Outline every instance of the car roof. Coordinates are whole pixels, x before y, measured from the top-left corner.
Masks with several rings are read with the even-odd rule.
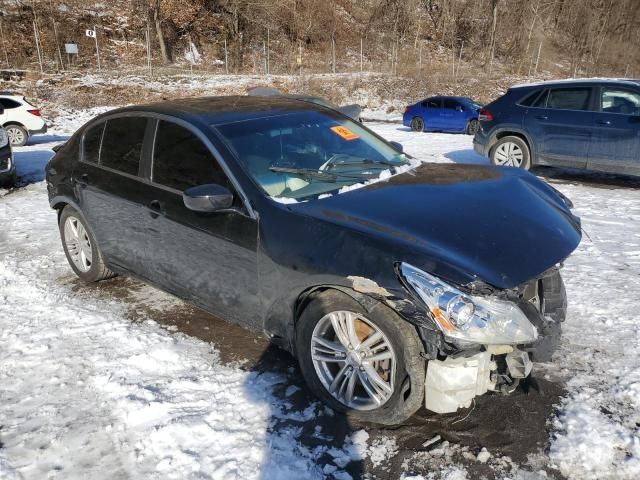
[[[543,86],[560,86],[583,85],[589,86],[598,85],[632,86],[639,87],[640,85],[640,81],[635,79],[615,78],[599,78],[596,77],[592,78],[576,78],[553,80],[537,82],[526,83],[514,85],[510,88],[523,88]]]
[[[187,121],[198,120],[210,125],[227,123],[258,118],[262,118],[307,111],[315,111],[330,112],[331,110],[317,104],[281,96],[218,96],[214,97],[202,97],[186,98],[147,104],[130,106],[110,111],[100,116],[112,115],[117,113],[136,112],[158,113],[183,119]]]

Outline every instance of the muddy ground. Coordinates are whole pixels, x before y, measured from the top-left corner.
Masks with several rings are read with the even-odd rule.
[[[536,462],[537,455],[548,446],[549,434],[548,420],[553,416],[554,407],[564,393],[561,383],[548,380],[534,370],[533,380],[522,386],[510,396],[490,394],[477,398],[470,409],[460,410],[454,414],[437,415],[422,409],[408,421],[399,426],[386,427],[358,422],[339,414],[318,416],[308,421],[278,421],[273,428],[302,428],[301,442],[310,449],[322,445],[341,448],[347,435],[364,428],[369,434],[369,445],[394,437],[398,452],[390,458],[375,464],[368,458],[361,462],[351,462],[345,469],[355,478],[396,479],[404,472],[425,475],[454,464],[464,464],[470,478],[499,478],[511,471],[513,466],[510,460],[533,471],[545,469],[549,478],[562,478],[558,472]],[[275,395],[292,404],[292,410],[302,411],[317,399],[306,389],[295,359],[288,353],[272,345],[265,339],[240,327],[228,323],[193,306],[172,298],[159,307],[157,300],[159,292],[135,280],[119,277],[92,285],[84,285],[74,277],[70,276],[60,280],[64,283],[70,283],[78,293],[120,300],[127,304],[128,314],[132,321],[151,318],[172,331],[178,331],[210,343],[219,351],[222,362],[240,364],[244,369],[285,374],[289,381],[276,387]],[[476,461],[476,455],[485,447],[493,456],[487,464]],[[292,385],[300,388],[292,394],[286,390]],[[425,447],[424,443],[438,436],[439,440]],[[326,453],[326,463],[332,465],[333,458]]]

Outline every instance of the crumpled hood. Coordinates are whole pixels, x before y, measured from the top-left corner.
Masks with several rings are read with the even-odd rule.
[[[516,169],[483,166],[426,163],[414,170],[362,188],[320,200],[289,205],[292,210],[379,237],[386,237],[392,245],[402,245],[401,250],[415,252],[415,258],[396,258],[437,274],[451,268],[500,288],[512,288],[525,282],[565,259],[579,244],[581,237],[579,219],[572,215],[564,202],[551,187],[527,172]]]

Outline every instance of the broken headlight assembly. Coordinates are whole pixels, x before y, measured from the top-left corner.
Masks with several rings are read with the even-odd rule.
[[[465,293],[434,276],[405,263],[400,263],[400,272],[406,282],[429,309],[433,319],[446,338],[472,343],[487,345],[497,345],[531,343],[537,339],[538,332],[518,306],[512,302],[493,297],[477,296]]]

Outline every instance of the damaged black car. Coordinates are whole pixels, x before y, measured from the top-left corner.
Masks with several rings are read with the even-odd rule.
[[[474,397],[489,392],[510,393],[531,374],[534,362],[551,360],[566,312],[566,297],[559,267],[581,241],[580,220],[572,214],[570,200],[528,172],[503,167],[421,163],[402,153],[401,145],[389,143],[349,117],[318,105],[287,98],[214,97],[128,107],[103,114],[88,122],[58,151],[46,168],[50,205],[57,211],[63,248],[72,269],[83,281],[94,282],[120,274],[139,278],[227,320],[261,333],[296,357],[308,387],[329,406],[363,420],[387,424],[401,423],[422,406],[444,414],[470,405]]]

